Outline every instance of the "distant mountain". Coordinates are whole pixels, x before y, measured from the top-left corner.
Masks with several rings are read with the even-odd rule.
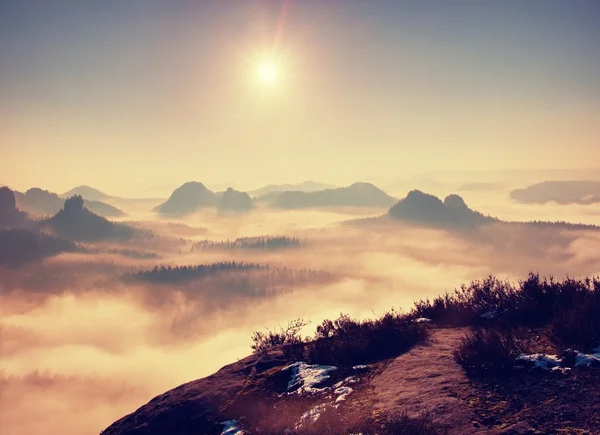
[[[65,193],[61,195],[62,198],[66,198],[79,195],[83,197],[84,199],[92,201],[101,201],[106,200],[112,197],[96,189],[86,185],[82,185],[77,187],[76,187]]]
[[[168,200],[153,210],[164,216],[182,216],[193,213],[203,208],[218,205],[218,198],[216,194],[207,188],[200,182],[187,182],[175,190],[171,195]]]
[[[233,188],[229,187],[223,194],[220,198],[219,206],[218,206],[221,211],[247,211],[253,208],[253,203],[252,199],[248,193],[235,190]]]
[[[405,198],[401,200],[389,210],[388,215],[393,218],[399,220],[430,225],[447,228],[467,228],[489,223],[497,222],[497,219],[485,216],[482,214],[469,208],[461,197],[454,194],[447,196],[443,202],[435,196],[416,190],[411,190]]]
[[[0,265],[5,266],[18,266],[28,262],[34,261],[64,252],[73,252],[79,250],[78,246],[75,243],[42,233],[24,229],[12,229],[8,230],[0,230]]]
[[[28,215],[17,208],[15,193],[8,187],[0,187],[0,228],[20,228],[26,226],[30,223],[28,219]]]
[[[65,200],[64,207],[53,217],[39,222],[42,228],[51,230],[54,234],[71,240],[80,241],[123,240],[127,240],[131,238],[136,234],[136,230],[128,226],[122,224],[114,223],[90,211],[84,206],[85,202],[81,196],[75,196]]]
[[[250,195],[254,197],[259,197],[267,195],[273,193],[278,193],[286,191],[290,191],[313,192],[321,190],[336,188],[337,186],[329,184],[315,182],[310,180],[301,183],[293,184],[271,184],[255,190],[249,192]]]
[[[521,203],[540,204],[551,202],[555,202],[562,205],[573,204],[579,204],[586,205],[600,202],[600,181],[547,181],[535,184],[522,189],[517,189],[510,192],[511,199]]]
[[[357,182],[347,187],[328,189],[313,192],[287,191],[272,197],[273,205],[280,208],[291,209],[314,207],[341,207],[345,206],[364,207],[388,207],[397,200],[372,184],[361,182]]]
[[[39,216],[43,216],[54,215],[60,211],[65,200],[55,193],[50,192],[39,188],[31,188],[24,193],[18,192],[15,193],[18,206],[24,211]],[[84,199],[84,204],[89,210],[99,215],[107,217],[116,217],[123,216],[124,212],[106,203],[95,200]]]
[[[84,203],[85,207],[96,214],[105,217],[120,217],[126,215],[123,211],[107,203],[99,201],[95,201],[84,199]]]
[[[15,192],[17,204],[21,209],[31,214],[41,216],[48,215],[52,215],[58,212],[62,207],[64,200],[54,193],[38,188],[32,188],[23,193],[19,192]]]
[[[406,197],[390,208],[387,217],[392,219],[420,225],[454,230],[458,229],[469,230],[477,228],[483,225],[495,223],[505,225],[518,226],[525,225],[538,228],[573,230],[600,231],[600,226],[578,223],[543,221],[503,221],[494,217],[486,216],[479,212],[469,208],[460,196],[453,194],[447,196],[443,202],[435,196],[418,190],[412,190]],[[385,216],[351,221],[348,223],[373,223],[384,220]]]

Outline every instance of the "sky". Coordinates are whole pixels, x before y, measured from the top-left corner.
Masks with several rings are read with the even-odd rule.
[[[267,183],[298,182],[309,179],[338,184],[379,177],[398,178],[417,173],[453,170],[566,169],[589,167],[600,158],[600,55],[600,2],[593,0],[494,0],[486,1],[468,0],[403,2],[396,0],[128,0],[0,0],[0,181],[22,190],[34,186],[61,192],[84,183],[115,194],[133,194],[144,189],[196,180],[209,184],[230,182],[253,189]],[[274,83],[263,83],[256,74],[264,62],[271,62],[278,72]]]

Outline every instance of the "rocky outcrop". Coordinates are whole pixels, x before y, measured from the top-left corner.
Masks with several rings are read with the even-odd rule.
[[[175,190],[173,192],[167,201],[155,208],[154,211],[166,216],[184,216],[195,212],[203,208],[218,205],[218,199],[215,193],[205,187],[201,182],[187,182]]]

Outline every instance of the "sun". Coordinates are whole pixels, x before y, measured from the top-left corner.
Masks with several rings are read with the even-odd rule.
[[[257,77],[260,82],[266,85],[272,85],[276,83],[279,76],[279,72],[276,64],[271,60],[264,60],[259,63],[257,71]]]

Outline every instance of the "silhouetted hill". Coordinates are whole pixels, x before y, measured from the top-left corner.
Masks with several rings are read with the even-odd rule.
[[[38,188],[31,188],[24,193],[16,192],[16,198],[18,206],[23,210],[34,215],[41,216],[53,215],[60,211],[65,199],[54,193]],[[122,211],[106,203],[94,200],[84,199],[84,205],[91,211],[104,217],[117,217],[125,215]]]
[[[290,191],[283,192],[275,198],[273,205],[280,208],[292,209],[314,207],[341,207],[345,206],[364,207],[388,207],[397,200],[390,196],[383,191],[372,184],[361,182],[357,182],[347,187],[323,190],[312,192]]]
[[[219,209],[223,211],[248,211],[253,207],[253,203],[252,199],[248,193],[235,190],[230,187],[220,196]]]
[[[483,225],[493,223],[505,225],[527,225],[541,228],[575,230],[581,230],[600,231],[600,226],[578,223],[542,221],[503,221],[497,218],[485,215],[469,208],[460,196],[453,194],[447,196],[443,202],[435,196],[418,190],[412,190],[408,195],[389,210],[388,217],[393,219],[420,225],[449,229],[473,229]],[[385,217],[351,220],[347,223],[375,223]]]
[[[445,198],[444,202],[435,196],[417,190],[409,191],[407,196],[391,208],[388,213],[390,217],[399,220],[449,228],[466,228],[497,221],[495,218],[487,217],[480,213],[469,208],[460,196],[452,194]]]
[[[203,208],[217,205],[218,199],[214,192],[208,189],[201,182],[187,182],[175,190],[171,195],[168,200],[154,209],[159,214],[167,216],[182,216],[193,213]]]
[[[337,186],[329,184],[315,182],[310,180],[301,183],[293,184],[271,184],[255,190],[249,192],[250,195],[254,197],[259,197],[270,194],[275,193],[280,193],[286,191],[292,191],[313,192],[321,190],[336,188]]]
[[[86,185],[82,185],[77,187],[76,187],[65,193],[61,195],[62,198],[66,198],[79,195],[80,196],[87,200],[94,201],[101,201],[106,200],[112,197],[96,189]]]
[[[79,250],[75,243],[45,234],[24,229],[11,229],[9,230],[0,230],[0,265],[7,266],[18,266],[28,262],[34,261],[64,252],[73,252]]]
[[[541,204],[551,202],[555,202],[559,204],[591,204],[600,202],[600,181],[546,181],[521,189],[516,189],[511,191],[510,195],[513,200],[524,203]]]
[[[84,199],[84,204],[86,208],[98,215],[105,217],[120,217],[126,215],[123,211],[107,203],[99,201],[91,200]]]
[[[27,213],[17,209],[15,193],[8,187],[0,187],[0,228],[20,228],[29,226],[30,222]]]
[[[113,223],[106,219],[93,213],[84,206],[84,199],[80,196],[75,196],[65,200],[64,207],[53,217],[40,222],[41,227],[50,229],[57,235],[69,239],[79,241],[95,241],[111,239],[116,240],[126,240],[132,238],[136,232],[133,228],[122,224]]]

